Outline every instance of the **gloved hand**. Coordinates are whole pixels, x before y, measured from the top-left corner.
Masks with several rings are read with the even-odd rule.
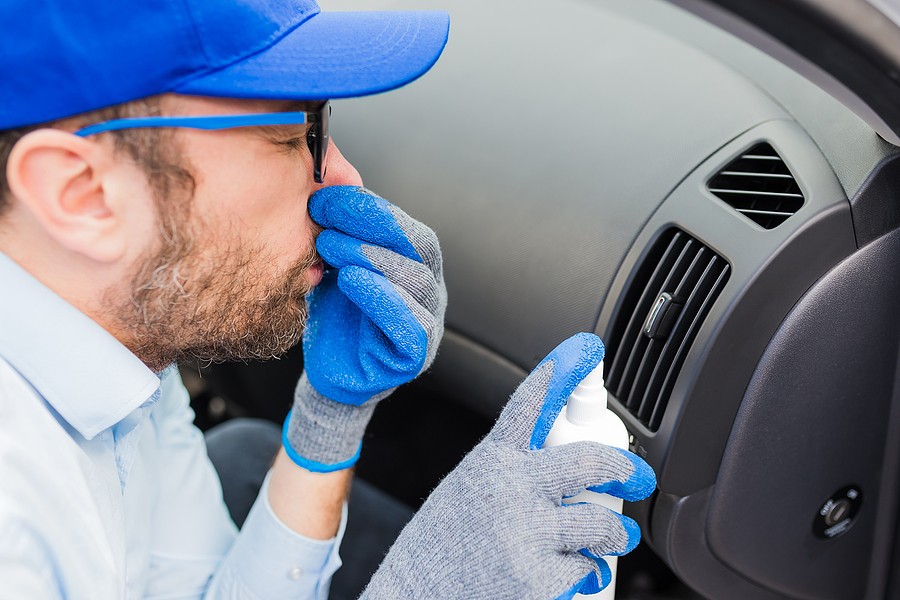
[[[431,365],[442,337],[447,297],[443,279],[441,253],[435,232],[370,191],[356,186],[334,186],[321,189],[309,199],[309,213],[324,229],[315,242],[320,255],[331,266],[309,298],[310,317],[303,338],[305,369],[296,388],[294,406],[284,425],[283,440],[286,451],[296,464],[313,471],[326,472],[347,468],[358,460],[362,437],[377,402],[389,395],[397,386],[410,381]]]
[[[579,334],[562,343],[542,361],[514,393],[492,430],[433,491],[422,507],[403,530],[360,598],[370,600],[394,598],[490,600],[571,598],[575,593],[596,593],[609,583],[610,571],[600,556],[626,554],[638,544],[641,533],[635,521],[592,503],[561,505],[561,500],[587,488],[631,501],[643,499],[653,492],[657,481],[651,467],[633,453],[588,441],[541,449],[563,404],[576,386],[603,358],[603,343],[593,334]]]

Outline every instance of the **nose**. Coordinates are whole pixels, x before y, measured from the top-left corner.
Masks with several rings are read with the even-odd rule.
[[[318,184],[319,188],[338,185],[350,185],[363,186],[362,178],[357,170],[342,154],[335,143],[333,139],[329,139],[329,144],[326,157],[326,165],[325,176],[322,184]]]

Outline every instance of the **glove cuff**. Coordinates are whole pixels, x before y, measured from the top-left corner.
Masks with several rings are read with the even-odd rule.
[[[342,404],[319,394],[310,383],[304,371],[296,386],[294,405],[285,422],[283,429],[282,442],[289,457],[298,465],[312,472],[331,472],[348,468],[354,465],[359,458],[364,431],[372,416],[376,403],[370,402],[359,406]]]

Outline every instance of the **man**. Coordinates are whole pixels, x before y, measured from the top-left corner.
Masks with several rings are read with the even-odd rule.
[[[5,2],[0,14],[5,33],[0,60],[5,92],[0,113],[3,200],[0,217],[0,598],[128,598],[151,597],[324,598],[338,565],[347,491],[363,431],[378,401],[429,366],[440,340],[446,302],[438,243],[432,231],[362,187],[359,175],[328,137],[329,99],[386,91],[417,78],[435,62],[446,41],[448,17],[433,13],[320,13],[313,1],[192,0],[127,4],[86,0],[76,3]],[[592,505],[561,506],[561,499],[589,486],[633,500],[648,496],[655,483],[649,467],[634,455],[589,443],[539,450],[567,394],[602,359],[603,347],[595,337],[582,334],[563,343],[524,381],[490,435],[443,481],[401,535],[363,596],[432,598],[569,597],[577,591],[595,592],[609,581],[602,555],[628,552],[640,537],[635,523]],[[239,534],[229,516],[173,362],[186,357],[212,361],[280,356],[302,335],[306,368],[283,432],[283,445]]]

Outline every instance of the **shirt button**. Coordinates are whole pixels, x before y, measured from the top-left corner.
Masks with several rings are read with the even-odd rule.
[[[287,574],[288,578],[295,581],[299,579],[303,573],[303,570],[299,567],[294,567],[289,570]]]

